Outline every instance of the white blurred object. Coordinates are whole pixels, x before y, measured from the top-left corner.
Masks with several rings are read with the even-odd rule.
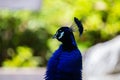
[[[39,10],[41,6],[42,0],[0,0],[0,9],[4,9],[17,10]]]
[[[90,48],[83,56],[83,76],[84,80],[120,80],[120,36],[117,37],[109,41],[102,43],[100,43]]]

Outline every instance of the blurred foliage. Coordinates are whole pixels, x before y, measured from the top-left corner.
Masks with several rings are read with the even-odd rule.
[[[106,41],[120,34],[120,9],[119,11],[120,4],[120,0],[75,0],[77,1],[69,0],[54,0],[52,1],[48,0],[44,0],[41,8],[40,11],[36,12],[20,10],[18,11],[0,10],[0,66],[7,67],[28,67],[45,66],[47,62],[47,61],[52,54],[58,47],[60,43],[56,40],[54,40],[51,38],[58,28],[62,26],[68,26],[72,25],[74,16],[78,17],[82,22],[84,26],[85,30],[83,35],[79,38],[78,32],[75,32],[76,40],[78,44],[78,46],[82,52],[84,51],[91,46],[97,43]]]
[[[20,47],[17,47],[16,51],[18,52],[16,54],[13,49],[9,48],[7,52],[9,56],[13,56],[12,57],[11,61],[10,59],[8,59],[3,62],[3,66],[6,67],[22,67],[20,66],[26,67],[31,66],[29,67],[34,67],[38,66],[38,65],[40,62],[40,57],[33,57],[32,50],[30,48],[26,47],[22,47],[24,46]]]

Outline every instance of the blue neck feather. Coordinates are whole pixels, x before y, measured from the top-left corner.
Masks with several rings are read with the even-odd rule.
[[[74,49],[77,49],[77,45],[75,41],[75,39],[73,33],[71,34],[66,37],[65,38],[62,42],[63,49],[66,50],[70,51]]]

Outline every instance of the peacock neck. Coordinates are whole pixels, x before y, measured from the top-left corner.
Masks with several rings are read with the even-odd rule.
[[[68,36],[63,40],[65,41],[62,41],[62,45],[64,50],[70,51],[77,48],[77,47],[74,36],[72,35]]]

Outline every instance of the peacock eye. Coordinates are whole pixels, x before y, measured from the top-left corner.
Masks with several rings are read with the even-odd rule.
[[[60,39],[63,37],[64,33],[65,32],[61,32],[59,37],[57,38]]]

